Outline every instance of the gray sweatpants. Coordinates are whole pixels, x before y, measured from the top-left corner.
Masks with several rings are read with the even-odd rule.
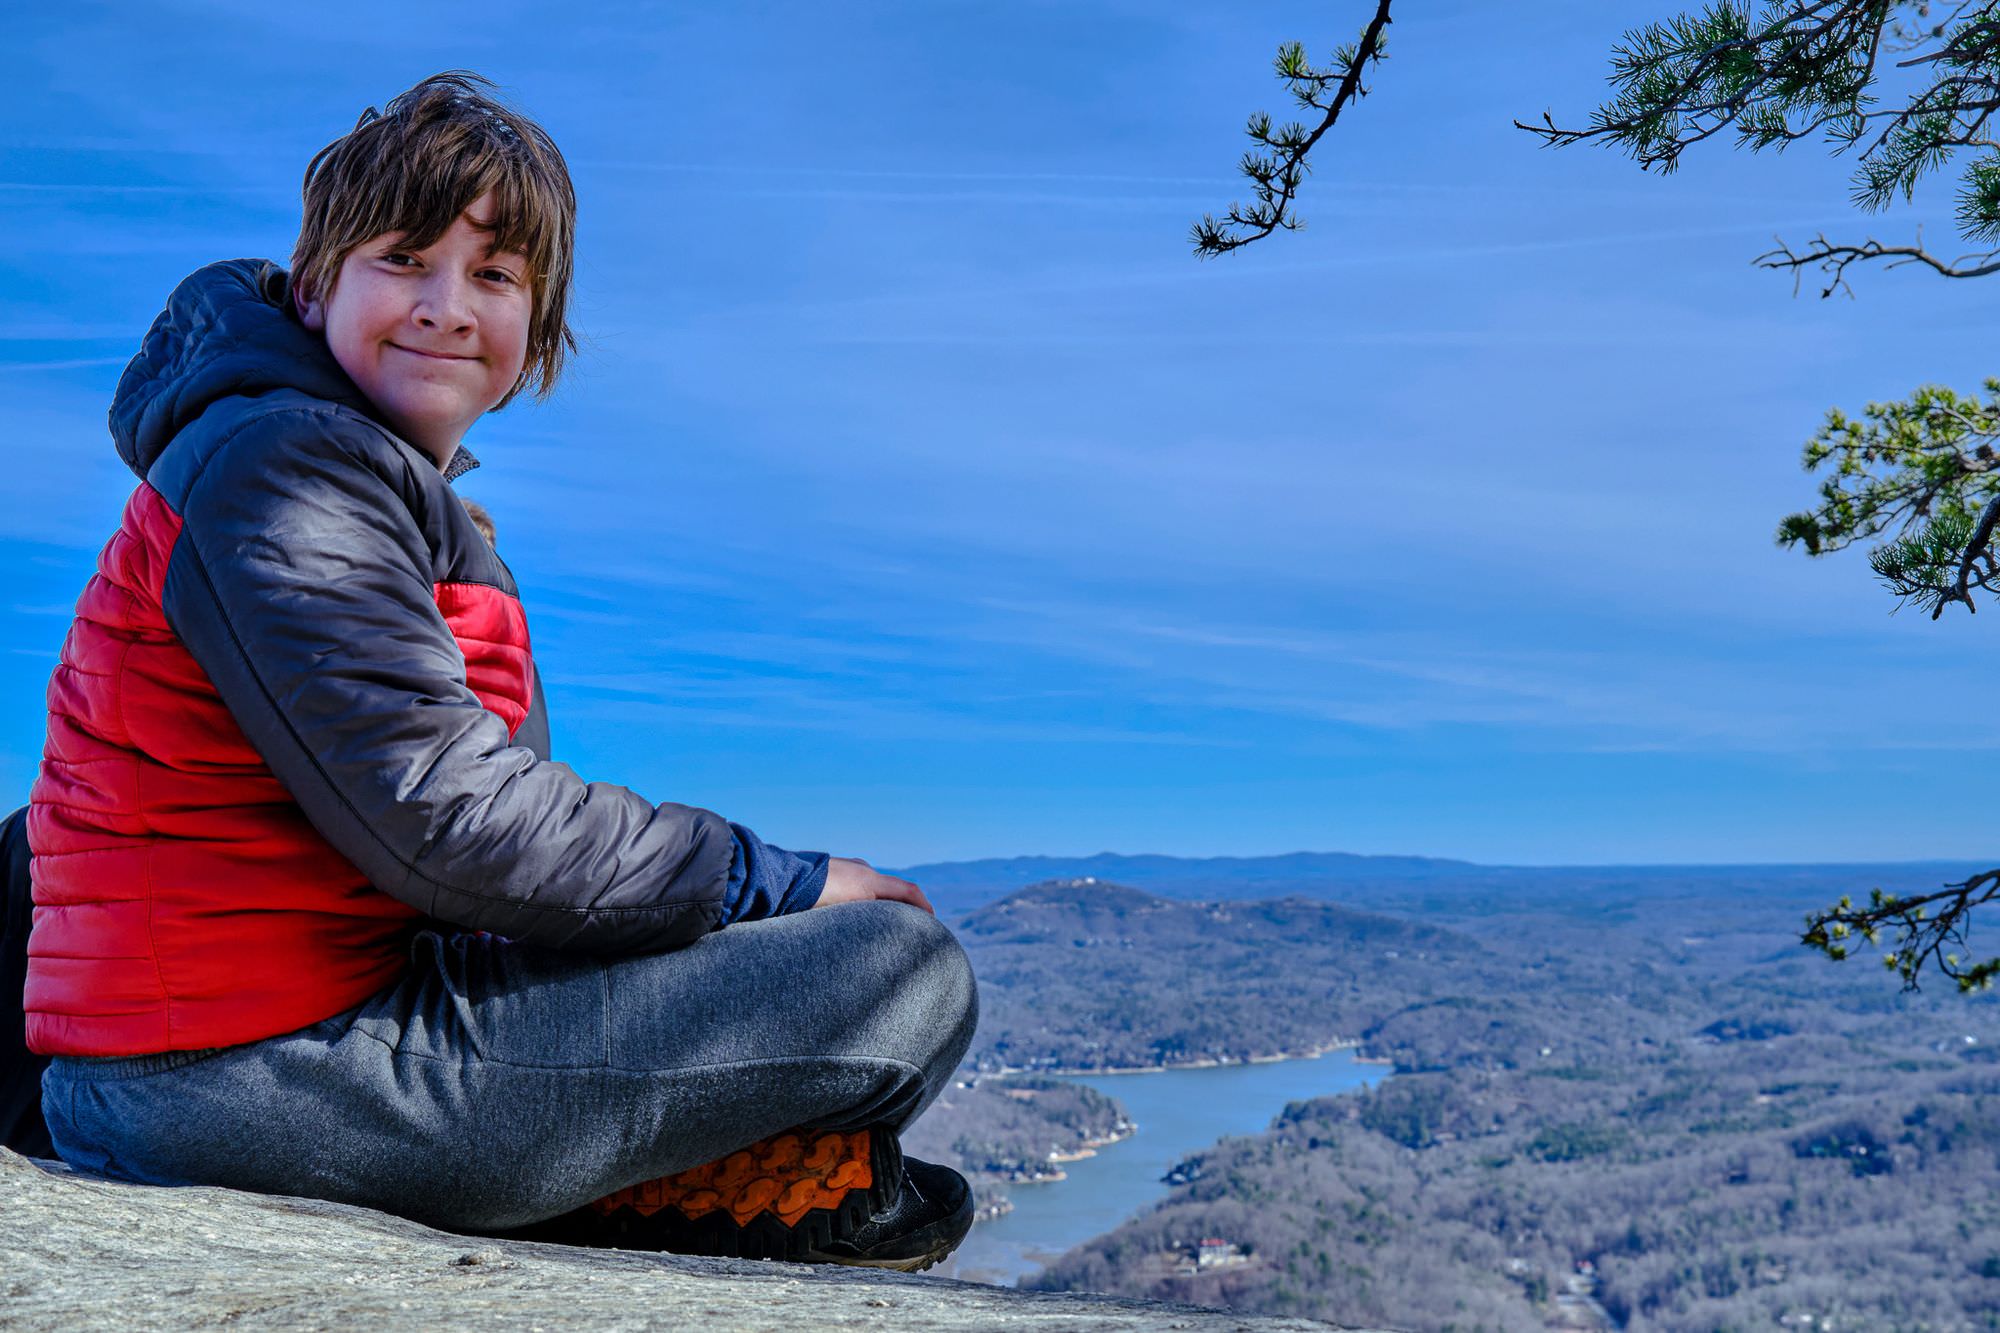
[[[940,1094],[966,1051],[977,1015],[971,966],[950,931],[926,912],[900,903],[863,901],[730,926],[673,952],[602,960],[478,936],[417,934],[405,978],[357,1008],[296,1032],[222,1050],[102,1059],[56,1058],[43,1080],[43,1108],[59,1155],[79,1168],[142,1183],[215,1185],[363,1204],[450,1229],[499,1230],[555,1216],[628,1185],[689,1168],[789,1128],[903,1127]]]

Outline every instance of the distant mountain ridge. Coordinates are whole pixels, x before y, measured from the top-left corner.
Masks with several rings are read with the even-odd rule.
[[[1988,867],[1973,862],[1833,863],[1533,867],[1488,865],[1446,858],[1303,851],[1269,856],[1196,858],[1106,852],[1082,857],[1028,856],[921,864],[890,871],[920,884],[940,908],[959,913],[991,903],[1025,886],[1058,880],[1097,879],[1177,900],[1257,899],[1295,896],[1354,901],[1367,896],[1408,908],[1475,893],[1506,895],[1675,890],[1702,894],[1775,893],[1810,903],[1877,886],[1907,891],[1933,887]]]
[[[1479,874],[1487,869],[1466,861],[1401,855],[1374,856],[1335,852],[1301,852],[1255,857],[1187,858],[1156,854],[1121,854],[1106,852],[1082,857],[1027,856],[917,865],[891,872],[918,882],[935,898],[961,909],[979,906],[1033,883],[1090,878],[1118,883],[1170,898],[1269,897],[1298,893],[1316,886],[1440,880]]]
[[[898,873],[925,873],[943,882],[944,875],[1011,878],[1019,886],[1064,878],[1097,877],[1132,884],[1135,877],[1184,876],[1195,873],[1251,879],[1308,876],[1372,877],[1377,876],[1418,877],[1485,868],[1464,860],[1415,856],[1302,851],[1264,856],[1191,858],[1159,854],[1124,854],[1103,852],[1083,857],[1028,856],[933,863],[911,867]]]

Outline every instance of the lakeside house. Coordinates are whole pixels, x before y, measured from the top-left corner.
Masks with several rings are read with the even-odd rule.
[[[1219,1238],[1204,1238],[1198,1240],[1192,1251],[1193,1269],[1198,1272],[1240,1265],[1248,1262],[1249,1257],[1238,1244]]]

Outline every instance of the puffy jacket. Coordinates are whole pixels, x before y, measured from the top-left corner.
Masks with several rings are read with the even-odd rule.
[[[44,1055],[124,1055],[235,1044],[293,1030],[350,1008],[397,978],[412,930],[440,922],[558,948],[612,954],[673,948],[730,919],[810,906],[825,878],[825,857],[784,854],[702,808],[649,802],[620,786],[587,782],[547,756],[547,728],[524,615],[510,571],[474,526],[436,465],[381,424],[320,339],[290,316],[281,269],[240,259],[202,269],[180,284],[119,383],[110,418],[117,449],[141,479],[87,586],[49,687],[48,738],[29,816],[35,908],[25,999],[28,1045]],[[447,474],[475,465],[462,450]]]

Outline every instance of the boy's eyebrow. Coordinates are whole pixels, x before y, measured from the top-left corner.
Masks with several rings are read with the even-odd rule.
[[[466,223],[476,231],[495,237],[507,230],[506,224],[497,218],[490,222],[483,223],[470,217],[465,217]],[[529,263],[529,256],[525,250],[519,248],[503,249],[496,243],[488,246],[486,253],[488,257],[508,255],[517,257]]]
[[[407,230],[383,232],[366,244],[390,250],[410,247],[411,233]],[[525,265],[532,265],[532,258],[526,251],[518,248],[504,250],[497,245],[491,245],[483,252],[487,259],[503,257],[518,259]],[[499,231],[497,226],[481,227],[476,223],[472,223],[475,229],[491,233]]]

